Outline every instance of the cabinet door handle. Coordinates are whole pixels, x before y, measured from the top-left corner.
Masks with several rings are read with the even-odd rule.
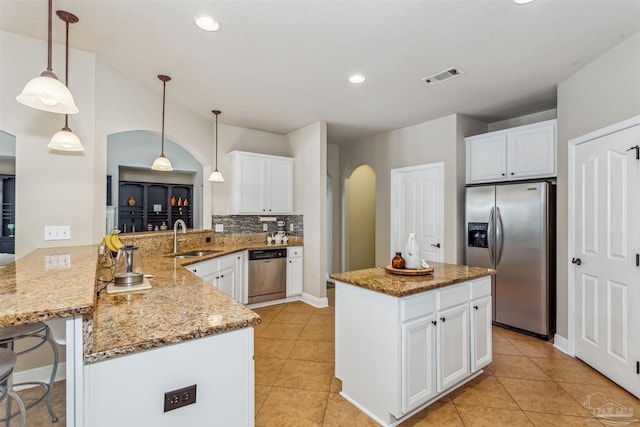
[[[500,175],[504,176],[507,174],[503,173]]]
[[[446,318],[445,317],[441,317],[441,321],[444,322],[446,321]]]
[[[224,275],[219,276],[222,278],[224,278]]]
[[[478,305],[474,305],[473,308],[476,310],[478,310],[479,306]]]
[[[437,244],[431,244],[432,247],[440,248],[441,247],[440,243],[435,243]]]
[[[196,273],[197,273],[197,269],[193,269],[193,272]]]
[[[513,172],[511,172],[512,177],[514,175],[516,174]]]
[[[432,320],[432,323],[434,326],[438,324],[437,323],[435,320]]]

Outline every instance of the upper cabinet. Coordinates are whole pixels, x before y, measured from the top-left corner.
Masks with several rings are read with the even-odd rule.
[[[550,177],[556,176],[556,119],[538,123],[489,133],[466,138],[466,184]]]
[[[292,158],[236,151],[231,151],[229,155],[230,162],[229,197],[230,214],[293,214],[293,169],[294,159]]]

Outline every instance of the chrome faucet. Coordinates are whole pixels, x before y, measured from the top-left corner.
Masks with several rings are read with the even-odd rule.
[[[182,230],[182,234],[186,234],[187,230],[187,228],[186,223],[181,219],[179,219],[175,221],[174,226],[174,243],[173,252],[176,253],[179,251],[179,243],[177,231],[179,225],[181,226]]]

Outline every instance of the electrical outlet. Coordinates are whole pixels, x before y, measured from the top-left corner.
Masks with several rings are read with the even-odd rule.
[[[211,237],[206,237],[205,240],[206,243],[210,243],[211,241]]]
[[[59,226],[58,229],[58,240],[66,240],[70,239],[70,226]]]
[[[197,385],[195,384],[183,388],[167,392],[165,392],[164,397],[164,413],[185,406],[196,403],[196,393]]]
[[[268,226],[265,222],[263,225],[263,231],[268,231]]]
[[[70,226],[45,226],[44,240],[66,240],[70,239]]]
[[[215,224],[215,232],[224,232],[224,225],[222,224]]]
[[[294,231],[294,224],[292,223],[290,223],[290,231]]]

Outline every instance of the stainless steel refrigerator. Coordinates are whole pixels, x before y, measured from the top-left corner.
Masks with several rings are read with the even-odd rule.
[[[555,330],[555,186],[553,182],[538,181],[506,184],[472,186],[466,187],[466,265],[493,268],[497,270],[492,282],[493,320],[495,324],[518,330],[545,339],[552,338]]]

